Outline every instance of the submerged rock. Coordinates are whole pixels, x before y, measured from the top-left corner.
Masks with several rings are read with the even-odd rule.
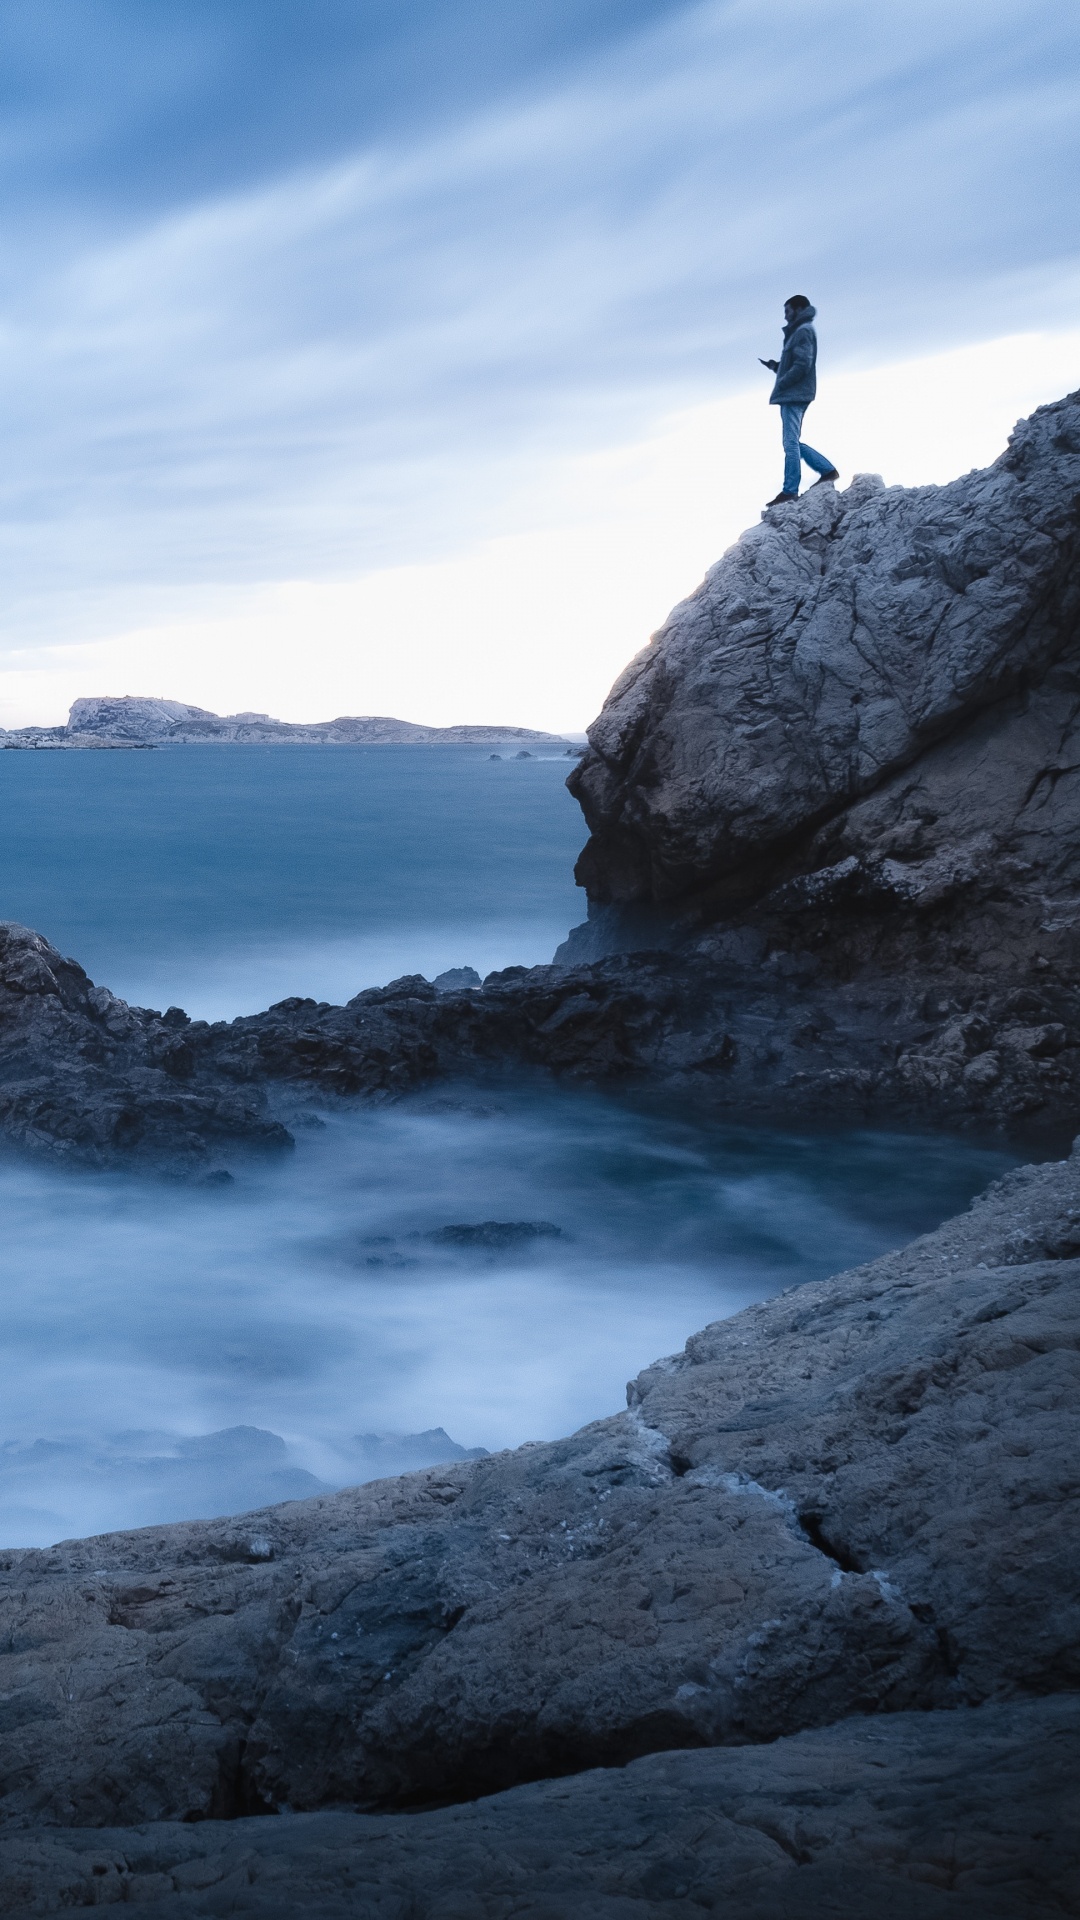
[[[563,1230],[550,1222],[510,1222],[491,1220],[472,1224],[452,1224],[428,1231],[421,1238],[443,1248],[499,1253],[526,1248],[539,1240],[563,1238]]]

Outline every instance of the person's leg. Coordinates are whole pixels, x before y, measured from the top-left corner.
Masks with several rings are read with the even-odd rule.
[[[835,476],[836,470],[832,462],[808,445],[800,441],[799,448],[800,459],[819,475]]]
[[[783,491],[792,495],[798,495],[801,479],[800,447],[799,436],[805,407],[798,405],[782,404],[780,408],[782,424],[782,436],[785,461]]]

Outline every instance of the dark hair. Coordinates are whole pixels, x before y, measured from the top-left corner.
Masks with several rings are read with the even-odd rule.
[[[811,303],[806,296],[800,294],[789,297],[785,304],[799,310],[808,307]]]

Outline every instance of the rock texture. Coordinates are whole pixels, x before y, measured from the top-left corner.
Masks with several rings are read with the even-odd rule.
[[[759,897],[781,876],[815,874],[824,863],[814,834],[872,794],[879,797],[873,845],[863,852],[900,870],[879,880],[907,901],[950,882],[946,868],[986,869],[1013,851],[1001,842],[1006,821],[1045,801],[1061,779],[1073,781],[1080,598],[1080,393],[1022,421],[996,465],[943,487],[890,488],[862,475],[843,494],[825,486],[765,516],[712,571],[620,678],[589,733],[590,749],[570,779],[594,835],[581,861],[581,877],[596,900],[669,902],[702,893],[713,905]],[[928,752],[965,731],[971,736],[961,760],[1002,762],[1006,783],[1017,759],[1027,760],[1026,779],[976,837],[968,821],[942,823],[907,776]],[[1031,716],[1030,694],[1052,682]],[[1049,703],[1057,723],[1044,743]]]
[[[1080,1370],[1080,1156],[1007,1175],[966,1213],[906,1251],[718,1322],[630,1384],[627,1410],[570,1438],[217,1522],[150,1529],[0,1557],[0,1816],[18,1829],[34,1823],[44,1856],[77,1883],[93,1848],[43,1831],[221,1819],[277,1809],[402,1808],[465,1798],[677,1749],[729,1749],[720,1767],[690,1754],[652,1774],[568,1781],[565,1816],[591,1850],[596,1898],[678,1899],[654,1821],[640,1877],[623,1883],[611,1832],[640,1818],[653,1784],[710,1808],[706,1836],[692,1820],[673,1856],[717,1860],[731,1882],[782,1914],[790,1861],[816,1862],[825,1913],[852,1859],[874,1895],[927,1859],[929,1882],[986,1900],[1017,1882],[1029,1903],[980,1911],[1078,1911],[1074,1853],[1029,1772],[1003,1838],[996,1815],[1029,1729],[1076,1752],[1080,1589],[1074,1404]],[[125,1860],[147,1844],[161,1895],[186,1886],[184,1860],[236,1860],[236,1841],[193,1844],[159,1833],[109,1841]],[[488,1896],[481,1811],[432,1824]],[[509,1845],[532,1845],[538,1800],[525,1794],[496,1814]],[[900,1795],[868,1793],[866,1769],[881,1760],[901,1777]],[[426,1843],[409,1821],[384,1858],[415,1861]],[[941,1780],[956,1804],[960,1837],[948,1858],[941,1802]],[[830,1750],[837,1771],[805,1798]],[[804,1736],[774,1763],[770,1742]]]
[[[193,1058],[184,1032],[191,1024],[178,1008],[161,1014],[131,1007],[91,981],[77,962],[65,959],[45,939],[13,923],[0,924],[0,1124],[7,1139],[30,1151],[100,1165],[117,1159],[167,1161],[173,1165],[198,1167],[221,1144],[271,1149],[291,1146],[289,1131],[268,1113],[263,1092],[224,1084],[192,1085]]]
[[[394,1920],[684,1920],[689,1911],[758,1920],[1023,1920],[1023,1916],[1075,1914],[1080,1866],[1075,1780],[1080,1749],[1080,1700],[1061,1697],[941,1715],[899,1714],[792,1736],[758,1749],[686,1751],[640,1759],[623,1770],[589,1773],[410,1818],[330,1812],[273,1820],[145,1825],[133,1830],[7,1832],[0,1872],[0,1907],[11,1919],[122,1903],[163,1917],[253,1915],[262,1920],[355,1920],[358,1914]]]
[[[1052,1145],[1074,1124],[1080,1092],[1080,992],[1063,956],[1027,967],[1011,962],[1007,928],[987,913],[984,950],[950,957],[947,926],[904,965],[861,967],[857,932],[818,955],[784,944],[775,925],[711,931],[671,953],[622,956],[583,966],[512,969],[488,977],[480,989],[436,986],[416,975],[363,992],[342,1008],[297,998],[229,1023],[191,1022],[183,1011],[129,1008],[25,927],[0,924],[0,1129],[9,1141],[36,1155],[92,1164],[152,1164],[197,1174],[243,1150],[289,1146],[291,1112],[314,1093],[323,1098],[399,1098],[439,1076],[474,1079],[536,1067],[582,1083],[663,1086],[744,1118],[871,1119],[1040,1133]]]
[[[672,1745],[759,1741],[854,1711],[901,1709],[898,1715],[729,1756],[694,1753],[413,1822],[250,1823],[224,1837],[212,1826],[11,1840],[8,1909],[30,1888],[38,1905],[174,1899],[196,1911],[328,1911],[359,1881],[392,1913],[423,1896],[432,1912],[530,1912],[522,1899],[632,1901],[629,1911],[671,1911],[671,1902],[729,1891],[748,1912],[785,1913],[798,1863],[800,1912],[852,1912],[852,1883],[867,1912],[970,1912],[1072,1911],[1068,1817],[1049,1806],[1075,1762],[1078,1714],[1053,1696],[1076,1679],[1075,1476],[1067,1417],[1076,1369],[1080,1173],[1075,1162],[1014,1174],[966,1216],[906,1253],[713,1327],[633,1385],[633,1411],[564,1443],[213,1526],[160,1529],[7,1559],[4,1789],[7,1816],[89,1824],[354,1799],[409,1802]],[[1036,1694],[1043,1703],[967,1710],[971,1702]]]
[[[566,749],[567,742],[559,736],[515,726],[458,726],[435,728],[384,716],[346,716],[322,723],[304,724],[281,722],[263,713],[243,712],[224,717],[180,701],[127,696],[80,698],[71,707],[66,727],[0,730],[0,748],[113,748],[215,743],[386,744],[552,744]]]

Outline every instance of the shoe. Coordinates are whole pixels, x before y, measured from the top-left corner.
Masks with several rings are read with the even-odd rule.
[[[833,468],[819,476],[818,480],[814,484],[830,483],[835,482],[840,478],[839,471]]]
[[[798,494],[782,491],[767,503],[767,508],[794,501],[798,498]]]

